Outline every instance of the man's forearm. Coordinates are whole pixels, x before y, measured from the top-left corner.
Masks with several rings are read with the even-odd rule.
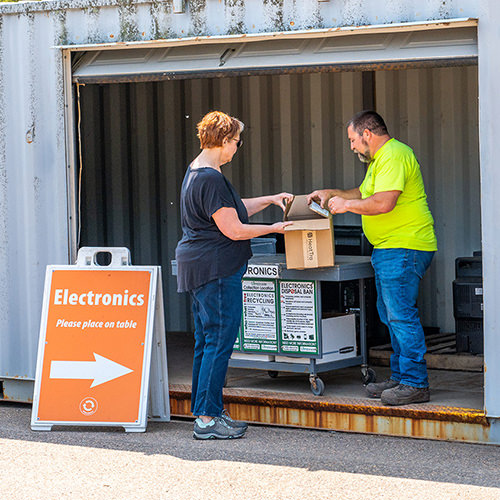
[[[332,193],[331,197],[335,196],[339,196],[347,200],[361,200],[361,193],[359,189],[360,188],[354,188],[349,190],[331,189]]]
[[[349,199],[345,202],[345,206],[346,210],[352,213],[363,215],[378,215],[386,213],[394,208],[390,206],[383,200],[379,199],[373,196],[364,199]]]
[[[401,191],[397,190],[392,191],[378,192],[371,196],[364,199],[349,199],[339,196],[332,197],[327,205],[332,214],[339,214],[347,212],[363,215],[378,215],[388,213],[394,209]]]

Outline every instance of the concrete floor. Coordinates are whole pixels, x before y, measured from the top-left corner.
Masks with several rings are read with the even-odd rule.
[[[431,400],[430,404],[442,406],[483,410],[483,373],[439,370],[429,370],[431,393]],[[227,387],[234,389],[249,389],[263,391],[304,394],[312,395],[307,375],[303,374],[280,373],[277,378],[270,378],[266,371],[230,368],[228,372]],[[169,384],[191,384],[191,375],[193,344],[192,333],[169,333],[167,337]],[[330,400],[337,398],[350,398],[360,400],[366,400],[359,368],[355,367],[319,374],[327,386],[323,398]],[[389,376],[389,368],[373,366],[377,374],[377,380],[383,380]]]

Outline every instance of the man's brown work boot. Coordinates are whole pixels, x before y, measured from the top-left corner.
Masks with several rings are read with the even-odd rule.
[[[390,378],[382,382],[366,384],[365,389],[368,396],[372,398],[380,398],[383,391],[387,389],[390,389],[399,385],[399,381],[394,380]]]
[[[381,400],[383,404],[393,406],[428,402],[430,399],[430,394],[429,387],[423,388],[418,388],[402,384],[400,384],[393,388],[385,390],[381,395]]]

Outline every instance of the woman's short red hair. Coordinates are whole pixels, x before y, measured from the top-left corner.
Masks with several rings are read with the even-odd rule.
[[[244,128],[244,124],[237,119],[219,111],[212,111],[204,116],[201,121],[197,124],[198,135],[201,149],[205,149],[217,147],[221,147],[223,145],[223,141],[226,137],[231,138],[237,134],[242,132]]]

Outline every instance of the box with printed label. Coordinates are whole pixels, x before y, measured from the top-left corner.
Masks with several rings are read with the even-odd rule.
[[[286,263],[288,269],[301,269],[333,266],[335,261],[333,221],[332,216],[329,212],[315,203],[307,205],[307,195],[300,195],[292,198],[288,201],[284,216],[284,221],[293,221],[293,224],[285,228],[285,245]]]

